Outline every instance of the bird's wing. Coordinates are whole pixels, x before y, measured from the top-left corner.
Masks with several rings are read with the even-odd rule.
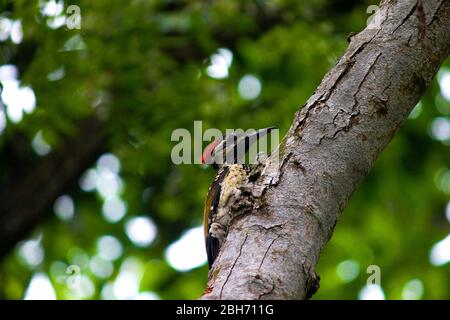
[[[220,198],[221,190],[221,185],[224,179],[228,173],[228,168],[224,167],[217,175],[214,181],[209,188],[207,196],[205,201],[204,212],[204,232],[206,248],[208,259],[209,267],[211,267],[219,251],[219,243],[218,239],[210,235],[209,231],[210,225],[214,217],[217,212]]]

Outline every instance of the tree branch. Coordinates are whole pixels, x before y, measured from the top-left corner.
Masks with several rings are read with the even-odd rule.
[[[257,181],[248,187],[251,192],[246,201],[251,200],[252,206],[246,214],[236,215],[225,243],[209,275],[208,287],[202,299],[308,299],[318,287],[318,277],[315,272],[320,253],[331,236],[337,220],[355,189],[371,168],[374,162],[395,134],[432,80],[442,62],[448,57],[450,50],[450,2],[445,0],[426,0],[391,1],[383,0],[377,18],[364,31],[352,37],[349,47],[336,66],[327,74],[314,94],[296,115],[289,131],[279,147],[279,162],[275,154],[270,157]]]
[[[67,140],[61,148],[55,152],[40,160],[35,166],[31,167],[16,180],[8,184],[8,188],[0,188],[0,259],[13,248],[16,243],[22,239],[40,222],[49,216],[52,212],[53,203],[62,193],[66,192],[77,183],[80,176],[98,157],[104,150],[104,135],[100,129],[102,125],[96,118],[90,117],[80,124],[78,136]]]

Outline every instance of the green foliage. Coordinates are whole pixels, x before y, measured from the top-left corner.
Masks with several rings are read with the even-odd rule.
[[[19,70],[20,84],[32,87],[36,97],[36,109],[16,124],[8,120],[5,130],[0,134],[0,149],[18,135],[24,135],[31,142],[39,131],[54,153],[68,136],[78,136],[78,121],[93,114],[104,120],[108,151],[120,159],[120,197],[126,205],[126,216],[115,223],[107,222],[101,212],[106,198],[98,192],[87,192],[74,185],[69,193],[75,204],[75,216],[65,221],[55,215],[37,227],[29,239],[36,239],[45,254],[43,260],[35,266],[27,265],[20,252],[27,242],[21,242],[0,264],[0,298],[22,299],[33,275],[42,273],[48,276],[59,299],[84,298],[108,298],[122,276],[131,273],[136,277],[139,292],[150,292],[162,299],[196,299],[204,290],[207,273],[206,264],[183,272],[168,263],[166,250],[188,230],[202,224],[203,200],[215,172],[198,165],[173,165],[170,157],[172,148],[171,133],[179,127],[192,131],[194,120],[203,120],[203,128],[257,128],[276,125],[284,135],[290,125],[294,114],[313,92],[325,74],[338,60],[347,46],[346,37],[350,32],[362,30],[368,17],[366,11],[369,1],[236,1],[222,0],[210,2],[194,1],[65,1],[62,15],[69,16],[64,9],[73,4],[81,8],[81,30],[47,26],[53,18],[46,16],[39,9],[46,1],[8,1],[0,10],[0,17],[22,21],[23,39],[17,44],[10,39],[0,42],[0,64],[14,64]],[[441,95],[439,84],[435,81],[404,126],[376,163],[375,167],[353,196],[320,260],[318,272],[321,277],[321,287],[314,299],[356,299],[368,276],[366,269],[370,264],[381,267],[381,284],[387,299],[402,299],[408,281],[419,279],[423,286],[423,299],[450,299],[450,273],[448,265],[436,266],[430,263],[430,252],[433,246],[449,234],[449,223],[444,216],[450,193],[449,140],[439,141],[433,135],[432,127],[438,117],[449,121],[450,102]],[[99,255],[98,238],[112,234],[120,243],[124,252],[110,262],[111,273],[103,277],[96,274],[93,259]],[[149,217],[156,224],[157,234],[149,246],[140,247],[126,235],[127,223],[137,216]],[[234,55],[227,78],[214,79],[206,73],[212,56],[220,48],[228,48]],[[253,75],[260,81],[263,91],[254,99],[244,99],[237,88],[244,75]],[[72,275],[66,272],[69,265],[80,266],[84,295],[77,296],[67,283]],[[0,173],[10,170],[7,152],[1,149]],[[1,180],[3,186],[12,181]]]

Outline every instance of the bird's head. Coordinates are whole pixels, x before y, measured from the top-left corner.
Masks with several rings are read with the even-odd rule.
[[[240,163],[244,163],[245,155],[251,146],[260,138],[270,133],[276,127],[270,127],[258,130],[252,130],[245,132],[238,132],[228,133],[209,144],[204,150],[200,159],[200,163],[211,165],[216,169],[223,165]]]

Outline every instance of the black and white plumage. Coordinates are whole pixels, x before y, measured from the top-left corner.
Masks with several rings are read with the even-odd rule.
[[[213,167],[218,168],[218,172],[208,191],[204,208],[204,228],[205,242],[208,259],[209,268],[211,268],[227,235],[229,225],[233,217],[231,206],[234,202],[240,196],[242,187],[247,183],[248,175],[250,171],[250,167],[242,162],[240,158],[246,153],[251,145],[261,137],[269,133],[274,128],[271,127],[252,132],[253,133],[236,136],[225,135],[222,139],[212,142],[205,150],[201,159],[201,163],[208,163],[213,165]]]

